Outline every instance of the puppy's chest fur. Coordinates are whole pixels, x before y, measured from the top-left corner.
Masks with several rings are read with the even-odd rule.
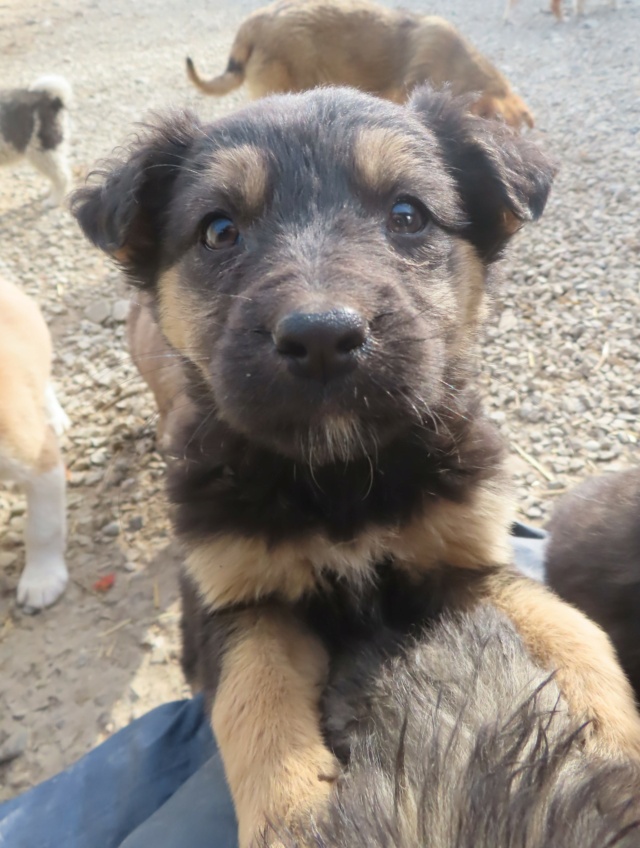
[[[458,432],[445,437],[417,428],[379,452],[378,456],[315,469],[251,446],[217,427],[200,439],[186,438],[182,460],[171,465],[169,493],[175,508],[176,529],[187,545],[187,568],[210,608],[217,609],[275,598],[295,604],[306,602],[311,596],[335,596],[335,589],[348,587],[354,600],[381,583],[380,575],[389,571],[402,572],[404,580],[416,585],[443,566],[473,570],[505,562],[508,555],[505,541],[510,518],[509,503],[501,491],[501,446],[493,431],[481,417],[459,418]]]

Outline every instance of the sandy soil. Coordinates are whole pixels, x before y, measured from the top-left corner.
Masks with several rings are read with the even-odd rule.
[[[162,492],[163,465],[154,448],[154,408],[129,362],[123,339],[123,287],[117,272],[84,242],[66,210],[43,211],[46,184],[27,167],[0,172],[0,269],[40,300],[57,344],[56,381],[72,426],[64,443],[69,472],[69,565],[73,580],[59,605],[37,616],[27,617],[15,606],[15,588],[23,563],[24,501],[18,492],[0,491],[0,759],[12,751],[20,755],[0,766],[0,801],[52,775],[132,719],[156,705],[186,695],[178,664],[176,562]],[[601,0],[589,0],[587,20],[556,25],[535,0],[520,0],[510,27],[501,24],[502,1],[436,0],[430,5],[405,1],[404,6],[447,15],[505,70],[538,116],[538,134],[557,156],[562,170],[546,217],[519,240],[507,264],[507,277],[480,361],[490,411],[512,444],[514,473],[522,515],[533,523],[543,522],[558,492],[594,470],[627,466],[637,459],[640,362],[637,199],[640,188],[639,7],[634,0],[622,0],[615,14]],[[4,86],[25,85],[44,72],[64,73],[75,87],[72,155],[77,178],[113,149],[150,110],[190,103],[206,116],[224,114],[242,102],[242,93],[218,101],[193,94],[182,69],[188,51],[207,74],[221,70],[238,21],[258,3],[155,0],[61,0],[55,2],[0,0],[0,78]],[[115,573],[114,587],[103,595],[91,589],[97,579]]]

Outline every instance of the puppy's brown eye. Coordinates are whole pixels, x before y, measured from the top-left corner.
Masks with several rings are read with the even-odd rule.
[[[423,230],[426,226],[429,220],[428,213],[424,207],[416,202],[406,199],[400,199],[394,204],[391,210],[387,224],[388,230],[395,234],[414,234]]]
[[[237,244],[240,239],[240,232],[232,220],[224,215],[217,215],[206,222],[203,228],[203,234],[202,239],[203,243],[208,249],[215,250],[223,249],[232,247]]]

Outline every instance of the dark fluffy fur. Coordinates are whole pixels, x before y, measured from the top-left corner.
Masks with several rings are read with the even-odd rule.
[[[636,763],[604,761],[586,753],[582,745],[583,729],[570,719],[555,682],[531,661],[510,621],[490,607],[481,605],[468,614],[444,618],[411,644],[400,647],[394,634],[383,630],[375,641],[364,644],[343,667],[337,669],[325,700],[328,739],[349,765],[326,818],[317,823],[313,837],[303,843],[321,848],[424,848],[635,848],[640,840],[640,772]],[[285,846],[292,848],[299,843],[284,836]]]
[[[548,525],[550,537],[546,552],[546,567],[547,582],[561,597],[579,608],[600,625],[610,636],[622,665],[640,701],[640,467],[625,471],[592,478],[575,488],[559,501]]]

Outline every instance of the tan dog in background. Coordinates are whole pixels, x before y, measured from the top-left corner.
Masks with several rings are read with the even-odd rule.
[[[191,59],[186,59],[188,76],[199,89],[210,95],[225,95],[245,83],[253,100],[273,93],[298,92],[324,85],[346,85],[398,102],[403,102],[417,85],[426,82],[437,88],[448,83],[453,94],[477,94],[470,110],[483,117],[501,117],[511,126],[534,125],[533,115],[520,97],[513,92],[507,79],[447,21],[439,17],[415,15],[390,9],[365,0],[278,0],[250,14],[238,29],[225,73],[208,81],[201,80]]]
[[[152,308],[152,297],[141,291],[132,301],[127,324],[127,338],[131,357],[140,374],[153,394],[158,410],[158,422],[156,431],[157,449],[166,457],[170,451],[173,440],[183,415],[187,415],[190,404],[186,391],[186,381],[180,355],[168,345],[153,315]]]
[[[66,530],[65,489],[65,470],[57,438],[69,422],[57,400],[51,382],[52,345],[48,329],[36,303],[12,283],[0,277],[0,480],[12,480],[25,488],[28,503],[26,525],[26,564],[18,585],[18,604],[34,609],[41,609],[54,603],[66,588],[68,573],[64,558]]]

